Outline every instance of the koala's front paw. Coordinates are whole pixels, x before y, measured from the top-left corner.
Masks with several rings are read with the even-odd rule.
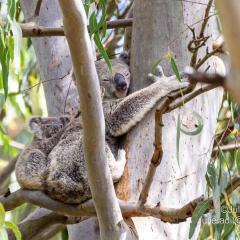
[[[112,173],[112,177],[114,182],[118,181],[122,176],[123,174],[126,162],[126,153],[124,149],[120,149],[119,151],[118,149],[118,155],[111,173]]]
[[[160,80],[165,77],[162,66],[159,64],[159,66],[158,64],[156,68],[155,68],[153,73],[149,73],[148,75],[148,79],[152,82],[154,83]]]
[[[160,77],[165,77],[162,66],[159,64],[158,64],[156,68],[154,70],[154,75]]]

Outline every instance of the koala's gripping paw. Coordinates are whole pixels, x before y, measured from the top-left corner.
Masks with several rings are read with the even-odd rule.
[[[122,177],[124,170],[126,162],[126,153],[124,149],[120,149],[119,151],[118,149],[118,155],[116,161],[115,160],[114,165],[112,169],[110,169],[111,171],[113,182],[116,182]]]

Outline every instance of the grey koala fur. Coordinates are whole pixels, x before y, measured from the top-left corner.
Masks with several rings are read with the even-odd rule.
[[[29,126],[33,134],[33,139],[31,143],[22,152],[19,156],[16,165],[16,176],[20,185],[28,189],[43,190],[46,176],[47,157],[51,150],[56,146],[59,141],[61,136],[63,133],[66,126],[70,120],[68,116],[62,116],[60,117],[49,117],[45,118],[41,117],[33,117],[29,122]]]
[[[163,76],[159,78],[156,82],[145,88],[126,96],[129,85],[129,79],[127,85],[122,86],[122,81],[130,75],[126,72],[126,65],[123,64],[119,69],[125,69],[120,73],[123,77],[117,75],[116,80],[114,74],[107,73],[105,67],[98,69],[101,84],[104,80],[105,96],[103,106],[106,128],[106,144],[105,146],[106,156],[110,169],[112,175],[113,181],[117,181],[122,175],[126,161],[125,155],[125,151],[121,148],[119,139],[128,132],[152,109],[166,96],[171,92],[176,91],[187,86],[188,83],[172,79],[171,81]],[[60,201],[71,204],[79,204],[91,198],[91,195],[87,177],[86,167],[83,152],[83,130],[81,124],[81,116],[72,120],[67,126],[56,145],[49,154],[47,158],[47,165],[39,163],[39,166],[45,165],[45,174],[44,183],[38,183],[37,189],[42,190],[46,191],[51,197]],[[31,184],[26,184],[25,179],[19,180],[19,174],[17,174],[18,180],[22,187],[29,189],[36,189],[32,188]],[[30,166],[29,169],[39,167],[29,161]],[[118,83],[120,78],[120,89],[114,85],[114,80]],[[26,172],[23,165],[20,170]],[[116,93],[119,89],[121,94]],[[41,176],[39,179],[43,179]]]

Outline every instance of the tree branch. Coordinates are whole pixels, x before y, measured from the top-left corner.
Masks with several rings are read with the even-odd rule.
[[[204,93],[205,92],[209,91],[217,87],[216,85],[205,85],[198,88],[198,89],[191,92],[190,93],[180,97],[175,101],[169,105],[167,109],[166,108],[166,112],[170,112],[177,108],[181,107],[182,106],[186,103],[190,101],[196,97]]]
[[[73,218],[58,214],[46,209],[37,209],[25,219],[18,224],[18,227],[22,235],[22,239],[27,240],[46,240],[53,236],[58,232],[64,228],[66,224],[72,224],[80,222],[81,220],[80,218],[76,218],[74,222]],[[9,239],[10,240],[15,240],[15,236],[12,231],[8,231]]]
[[[14,171],[17,160],[18,157],[14,157],[16,158],[11,159],[8,164],[2,171],[0,174],[0,186],[2,186],[2,185],[5,181],[10,175],[13,171]]]
[[[90,217],[96,215],[95,208],[92,200],[89,201],[80,205],[71,205],[62,203],[58,201],[52,199],[42,192],[40,191],[32,191],[24,190],[20,189],[6,197],[1,197],[0,200],[6,210],[9,211],[19,206],[25,202],[31,203],[37,205],[41,207],[47,208],[53,211],[60,216],[56,219],[63,219],[61,215],[76,217]],[[157,218],[164,222],[173,223],[179,223],[185,221],[189,217],[191,217],[194,210],[198,204],[206,199],[202,195],[180,208],[169,208],[162,206],[158,203],[156,206],[144,205],[129,202],[119,201],[119,205],[120,205],[123,216],[127,218],[130,217],[149,217],[149,216]],[[225,191],[228,196],[234,191],[240,186],[240,174],[235,175],[228,184]],[[67,224],[74,223],[81,221],[87,218],[67,218]],[[40,209],[45,213],[50,214],[51,212],[45,209]],[[24,222],[31,218],[31,214],[27,219],[22,222]],[[208,210],[212,208],[214,204],[210,204],[210,208]],[[41,216],[46,214],[35,213]],[[26,230],[28,228],[25,226]],[[41,222],[41,218],[39,221]],[[45,225],[48,223],[44,223]]]
[[[55,27],[45,27],[34,24],[36,23],[30,22],[28,23],[20,24],[22,31],[22,36],[25,37],[40,37],[59,36],[64,36],[64,31],[62,27],[57,28]],[[107,27],[108,29],[121,28],[125,28],[133,25],[132,24],[133,19],[131,18],[128,19],[120,19],[111,21],[107,21]]]
[[[221,146],[218,146],[213,149],[214,154],[215,153],[219,151],[219,150],[222,151],[226,151],[235,150],[240,148],[240,144],[238,141],[237,143],[229,144]]]
[[[107,164],[105,153],[105,128],[100,89],[98,78],[92,54],[92,50],[91,43],[87,28],[87,20],[82,2],[75,0],[59,0],[63,15],[64,30],[69,46],[73,63],[74,71],[76,78],[76,82],[80,99],[80,107],[82,114],[82,120],[84,133],[83,140],[84,156],[86,163],[88,178],[93,200],[95,205],[100,228],[100,235],[101,239],[120,239],[127,234],[128,229],[122,218],[121,211],[116,196],[109,168]]]
[[[164,114],[165,110],[167,107],[170,100],[171,99],[166,97],[158,108],[155,113],[155,133],[154,148],[154,152],[151,159],[148,171],[142,190],[140,194],[139,201],[140,206],[145,206],[143,205],[147,202],[147,198],[149,194],[150,188],[152,184],[154,176],[156,172],[157,167],[160,165],[162,158],[163,154],[162,143],[162,127],[163,129],[162,115]]]

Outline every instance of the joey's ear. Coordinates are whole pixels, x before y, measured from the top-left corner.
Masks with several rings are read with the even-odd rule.
[[[36,137],[41,138],[42,136],[41,123],[42,125],[42,118],[40,117],[32,117],[29,122],[29,125],[30,129]]]
[[[129,67],[130,65],[130,52],[123,52],[119,55],[119,59],[126,63]]]
[[[70,121],[70,116],[65,115],[60,117],[60,121],[62,122],[63,126],[66,126]]]

